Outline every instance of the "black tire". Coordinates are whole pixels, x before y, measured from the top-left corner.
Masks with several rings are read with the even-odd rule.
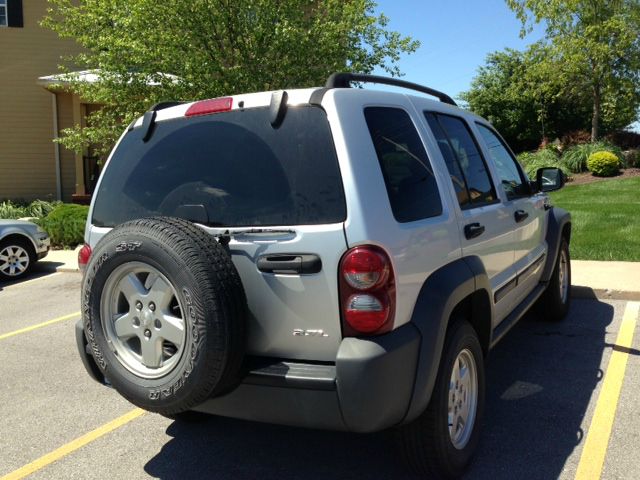
[[[19,247],[25,250],[28,256],[28,263],[27,267],[23,272],[12,275],[8,273],[5,274],[1,269],[0,272],[0,280],[15,280],[27,274],[32,268],[37,261],[37,257],[33,246],[27,238],[18,235],[0,241],[0,253],[8,247]],[[0,265],[4,264],[0,259]]]
[[[240,278],[227,251],[213,237],[191,223],[177,218],[157,217],[131,221],[114,228],[97,245],[88,264],[82,287],[82,313],[85,332],[94,360],[116,390],[131,402],[145,409],[165,415],[175,415],[189,410],[209,398],[226,392],[237,384],[245,347],[246,299]],[[178,358],[172,360],[171,369],[156,378],[140,374],[128,366],[123,357],[119,358],[113,342],[108,339],[109,325],[102,321],[101,304],[106,285],[114,284],[109,278],[119,270],[125,270],[134,265],[146,265],[163,275],[173,289],[183,325],[184,336]],[[145,334],[154,329],[145,327]],[[130,312],[135,307],[128,305]]]
[[[462,475],[470,463],[479,443],[480,433],[485,402],[485,377],[483,353],[476,332],[467,321],[457,320],[451,326],[445,340],[441,361],[430,403],[422,415],[412,422],[397,429],[396,436],[401,455],[410,469],[416,474],[429,478],[457,478]],[[454,445],[449,429],[448,419],[450,390],[449,386],[454,364],[459,354],[465,350],[471,354],[475,362],[477,383],[477,399],[475,416],[471,432],[465,444],[458,448]]]
[[[536,309],[540,317],[545,320],[554,322],[558,322],[564,319],[567,315],[570,307],[571,299],[571,268],[569,246],[564,236],[561,242],[553,272],[550,280],[545,291],[537,302]],[[566,266],[567,286],[566,293],[562,295],[560,273],[563,256],[566,261]]]

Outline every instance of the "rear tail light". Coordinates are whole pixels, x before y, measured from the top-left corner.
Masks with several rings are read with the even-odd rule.
[[[389,331],[393,326],[393,320],[395,309],[395,281],[391,262],[388,256],[381,248],[374,246],[359,246],[348,251],[343,257],[340,263],[339,276],[340,297],[343,323],[343,335],[347,336],[380,334]]]
[[[186,117],[229,111],[232,109],[233,97],[221,97],[218,98],[199,101],[191,105],[187,110],[185,114]]]
[[[90,245],[84,244],[78,252],[78,265],[81,271],[84,271],[90,259],[92,251]]]

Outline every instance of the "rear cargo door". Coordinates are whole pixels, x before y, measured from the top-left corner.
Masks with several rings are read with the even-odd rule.
[[[191,118],[178,118],[156,122],[151,138],[145,142],[143,128],[137,128],[125,135],[104,172],[93,208],[92,224],[98,231],[134,218],[157,215],[178,216],[192,221],[226,241],[243,283],[249,305],[248,354],[283,358],[330,361],[335,359],[341,336],[337,280],[338,263],[347,246],[344,234],[344,224],[347,215],[344,191],[332,136],[324,109],[308,105],[296,105],[288,108],[281,124],[273,127],[268,107],[249,108]]]

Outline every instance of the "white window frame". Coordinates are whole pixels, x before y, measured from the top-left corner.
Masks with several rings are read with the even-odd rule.
[[[4,24],[0,24],[0,28],[3,27],[8,27],[8,0],[0,0],[0,8],[4,7],[4,11],[5,15],[4,14],[5,19],[5,23]]]

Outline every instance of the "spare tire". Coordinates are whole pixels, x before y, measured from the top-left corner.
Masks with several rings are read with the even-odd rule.
[[[111,230],[94,249],[83,280],[82,295],[82,312],[85,334],[95,361],[113,387],[128,400],[142,408],[166,415],[173,415],[189,410],[212,396],[224,393],[236,385],[245,348],[246,299],[240,278],[226,249],[202,229],[182,219],[165,217],[156,217],[130,221]]]

